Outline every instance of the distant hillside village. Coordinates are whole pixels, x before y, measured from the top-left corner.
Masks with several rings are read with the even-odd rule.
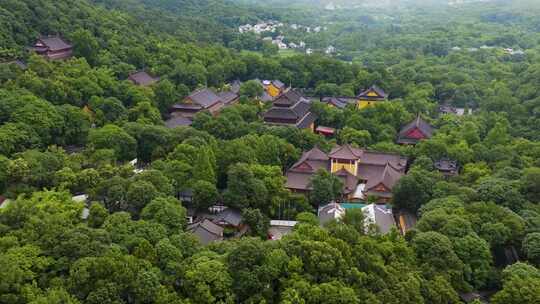
[[[319,25],[313,26],[307,26],[294,23],[289,25],[274,20],[262,21],[256,24],[247,24],[239,26],[238,30],[241,34],[248,33],[255,33],[262,41],[269,42],[273,45],[277,46],[279,50],[295,50],[304,52],[307,54],[312,54],[316,51],[305,44],[305,42],[301,40],[297,41],[292,41],[282,33],[285,29],[297,32],[312,33],[319,33],[329,30],[326,26]],[[317,50],[328,55],[332,55],[337,53],[337,49],[332,45],[328,45],[327,49]]]
[[[403,210],[394,210],[390,204],[394,187],[403,176],[407,175],[409,168],[409,158],[399,154],[372,150],[348,144],[335,145],[328,151],[317,147],[303,152],[293,165],[283,170],[285,186],[290,192],[308,196],[313,190],[314,176],[325,170],[342,182],[339,199],[326,202],[318,207],[317,213],[321,226],[332,220],[340,220],[348,210],[361,209],[365,217],[366,230],[387,233],[395,229],[404,234],[415,225],[416,216]],[[168,108],[169,117],[165,122],[165,126],[171,129],[191,126],[199,113],[205,113],[216,117],[226,108],[241,103],[243,85],[255,86],[261,90],[254,98],[262,109],[259,117],[267,126],[287,126],[319,134],[330,139],[334,138],[342,131],[319,124],[318,117],[313,111],[313,104],[319,103],[339,111],[348,110],[363,111],[391,101],[391,94],[375,85],[364,89],[356,96],[343,97],[327,96],[314,97],[305,95],[302,89],[291,87],[279,80],[266,80],[255,79],[244,82],[235,81],[218,90],[206,87],[199,88]],[[250,229],[245,223],[241,211],[217,202],[207,210],[188,209],[188,229],[196,235],[203,244],[244,235]],[[431,138],[437,129],[429,123],[430,118],[417,115],[415,119],[404,125],[395,140],[398,145],[414,145],[423,140]],[[72,57],[72,46],[61,37],[41,37],[29,49],[49,60],[64,60]],[[279,239],[291,231],[297,222],[289,220],[275,219],[270,222],[269,239]],[[142,70],[130,73],[127,80],[137,86],[146,87],[152,86],[160,81],[160,76]],[[433,164],[442,175],[449,177],[459,174],[459,162],[449,159],[436,159]],[[439,109],[440,115],[466,115],[471,113],[470,109],[457,108],[443,104]],[[243,31],[273,31],[282,24],[271,24],[243,27]],[[193,189],[186,189],[179,194],[180,199],[189,206],[193,199]],[[139,174],[145,171],[145,167],[133,159],[134,173]],[[74,200],[85,201],[88,195],[78,195]],[[22,69],[26,69],[25,62],[13,61]],[[2,199],[2,207],[7,206],[11,201]],[[92,114],[93,109],[87,105],[84,110]],[[82,216],[88,216],[87,208]]]

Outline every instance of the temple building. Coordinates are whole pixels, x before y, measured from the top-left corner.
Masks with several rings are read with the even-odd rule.
[[[294,126],[301,129],[309,129],[313,131],[316,129],[314,124],[317,116],[310,111],[311,101],[304,97],[298,92],[292,89],[290,89],[282,94],[273,102],[273,106],[263,114],[263,119],[266,124],[286,126]]]
[[[361,92],[357,97],[357,106],[360,110],[374,105],[379,102],[386,101],[388,98],[388,94],[383,90],[377,86],[373,85],[368,89],[364,91]]]
[[[128,76],[128,79],[136,85],[141,86],[149,86],[159,81],[159,77],[154,77],[144,71],[139,71],[134,73],[133,73]]]
[[[459,171],[459,167],[457,163],[457,161],[448,159],[447,158],[443,158],[438,160],[434,162],[434,166],[443,176],[448,177],[454,176],[458,175]]]
[[[271,98],[275,98],[277,97],[285,91],[287,87],[284,83],[278,80],[264,80],[261,82],[266,92]]]
[[[356,99],[352,98],[342,97],[325,97],[321,99],[321,102],[326,104],[331,107],[333,107],[339,109],[343,109],[347,107],[347,105],[356,103]]]
[[[182,101],[171,106],[169,110],[171,116],[181,115],[184,117],[191,119],[199,112],[207,110],[211,115],[216,115],[220,112],[222,108],[235,104],[238,100],[238,95],[232,91],[216,93],[208,88],[204,88],[195,91],[188,96]]]
[[[68,43],[59,37],[42,37],[37,40],[33,47],[30,48],[31,50],[44,57],[50,60],[58,60],[67,59],[72,57],[72,53],[73,47]]]
[[[292,191],[302,193],[307,193],[311,191],[311,179],[320,168],[326,170],[337,176],[343,183],[343,199],[347,201],[365,201],[368,196],[376,197],[378,202],[383,203],[391,200],[393,187],[405,173],[407,163],[407,159],[397,154],[364,150],[347,145],[334,147],[330,153],[326,153],[316,147],[304,153],[298,162],[293,165],[286,173],[286,187]]]
[[[398,144],[407,145],[414,145],[418,143],[418,142],[422,140],[431,138],[434,132],[434,128],[419,115],[414,120],[403,127],[399,133],[397,141]]]

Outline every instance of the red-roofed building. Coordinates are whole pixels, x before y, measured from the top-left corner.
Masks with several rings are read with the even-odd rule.
[[[330,137],[334,135],[336,130],[332,128],[328,127],[320,126],[316,128],[316,133],[317,133],[324,136]]]
[[[414,145],[418,143],[418,142],[422,140],[431,138],[434,132],[434,128],[427,122],[418,115],[415,120],[404,126],[399,133],[397,141],[398,144],[407,145]]]

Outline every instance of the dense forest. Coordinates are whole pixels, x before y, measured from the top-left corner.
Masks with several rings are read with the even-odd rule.
[[[465,4],[451,7],[409,6],[327,10],[322,6],[282,2],[272,8],[260,1],[56,0],[4,0],[0,2],[0,300],[0,304],[243,303],[415,303],[438,304],[463,303],[465,293],[482,292],[495,304],[540,303],[540,66],[539,3],[520,1]],[[317,147],[328,152],[337,144],[397,153],[409,159],[408,172],[393,189],[391,208],[418,216],[416,226],[403,235],[396,229],[385,235],[366,229],[362,212],[348,211],[342,219],[320,226],[316,213],[320,203],[339,199],[336,179],[323,172],[314,177],[314,191],[308,196],[286,190],[284,172],[300,159],[302,152]],[[326,137],[301,128],[266,125],[260,115],[270,107],[249,93],[254,79],[278,79],[312,97],[311,111],[317,114],[318,124],[336,129],[336,136]],[[314,25],[329,22],[328,31],[299,37],[322,47],[332,42],[341,52],[334,56],[296,53],[286,57],[254,35],[238,33],[238,25],[270,19]],[[250,229],[244,237],[203,245],[187,228],[188,209],[207,210],[217,202],[239,210]],[[240,102],[215,115],[200,111],[189,127],[168,128],[164,124],[171,106],[202,86],[225,91],[235,79],[242,81]],[[340,110],[318,101],[324,97],[351,97],[375,84],[390,94],[390,101],[362,110],[350,105]],[[27,50],[39,36],[60,35],[73,45],[73,59],[52,62]],[[413,146],[395,144],[400,128],[419,115],[435,127],[435,135]],[[297,220],[294,230],[279,241],[268,241],[269,220]],[[459,162],[460,174],[447,179],[435,168],[434,162],[445,157]],[[134,85],[127,76],[142,69],[160,77],[156,84],[146,87]],[[462,116],[439,114],[441,104],[473,111]],[[183,192],[192,190],[192,201],[182,201]],[[84,193],[88,202],[73,199]]]

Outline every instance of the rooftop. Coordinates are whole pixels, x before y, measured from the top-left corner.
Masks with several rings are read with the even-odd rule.
[[[151,76],[151,75],[144,71],[140,71],[133,73],[128,76],[128,79],[134,83],[134,84],[142,86],[148,86],[160,80],[159,79],[159,78]]]
[[[47,48],[51,51],[59,51],[68,49],[72,48],[72,46],[61,38],[59,37],[41,37],[36,44],[36,47],[40,47],[42,46]]]

